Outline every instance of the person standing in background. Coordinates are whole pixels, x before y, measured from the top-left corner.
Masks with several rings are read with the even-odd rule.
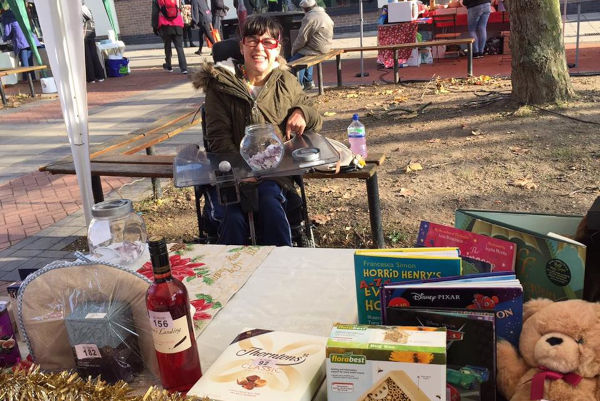
[[[2,40],[11,42],[15,56],[19,58],[22,67],[26,67],[33,66],[33,52],[19,24],[18,23],[14,14],[11,10],[2,10],[0,20],[2,24],[3,31]],[[34,71],[30,71],[22,75],[23,82],[27,80],[29,74],[34,81],[36,79]],[[35,34],[32,33],[33,41],[38,48],[40,44]]]
[[[301,0],[300,7],[304,10],[305,14],[302,20],[300,28],[296,38],[292,45],[292,56],[289,61],[293,61],[298,59],[307,55],[323,54],[328,52],[331,48],[333,37],[334,23],[324,9],[318,6],[315,0]],[[314,88],[313,75],[313,67],[309,67],[298,71],[298,76],[300,83],[306,91]]]
[[[192,0],[192,17],[193,23],[200,29],[198,34],[199,48],[194,54],[201,55],[204,36],[211,44],[211,45],[215,43],[215,39],[212,35],[212,27],[211,23],[212,19],[212,14],[207,2],[207,0]]]
[[[462,0],[462,4],[467,8],[468,30],[471,37],[474,38],[473,49],[473,58],[482,58],[487,38],[487,24],[490,14],[491,0]]]
[[[180,71],[183,74],[188,74],[185,54],[183,48],[183,28],[184,24],[180,9],[180,0],[152,0],[152,23],[154,34],[161,36],[164,43],[165,63],[163,63],[163,69],[169,72],[173,71],[171,62],[172,54],[172,43],[174,44],[177,52]]]
[[[96,37],[95,24],[92,13],[86,4],[82,4],[83,33],[84,37],[85,66],[86,72],[86,81],[91,83],[104,81],[105,75],[103,68],[98,55],[95,40]]]
[[[233,0],[234,7],[236,8],[236,11],[238,19],[238,27],[240,30],[243,26],[248,15],[247,9],[244,0]],[[241,35],[241,31],[240,31],[240,35]]]
[[[183,0],[182,10],[181,10],[184,23],[183,32],[183,39],[185,47],[194,47],[195,45],[192,38],[192,24],[193,26],[191,0]]]
[[[221,24],[222,19],[226,16],[229,9],[225,4],[223,0],[211,0],[211,4],[212,20],[213,28],[218,31],[221,38],[223,37],[223,34]]]

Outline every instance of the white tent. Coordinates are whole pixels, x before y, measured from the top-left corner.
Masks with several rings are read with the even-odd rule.
[[[91,208],[93,204],[88,137],[88,120],[87,95],[85,73],[85,60],[83,40],[83,28],[81,6],[81,0],[35,0],[36,6],[50,65],[57,87],[64,119],[66,126],[81,195],[85,217],[88,225],[91,220]]]

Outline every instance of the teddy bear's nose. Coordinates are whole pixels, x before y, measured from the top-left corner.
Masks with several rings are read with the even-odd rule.
[[[551,346],[555,346],[560,344],[564,341],[560,338],[556,337],[551,337],[547,339],[546,338],[546,342],[550,344]]]

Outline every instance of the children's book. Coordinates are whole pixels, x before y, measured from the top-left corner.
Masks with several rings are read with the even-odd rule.
[[[478,400],[494,401],[496,397],[496,388],[495,379],[496,375],[494,313],[493,311],[474,310],[443,308],[388,307],[384,324],[398,326],[437,327],[445,327],[447,335],[447,367],[446,374],[447,384],[450,390],[459,393],[461,401],[473,401]]]
[[[449,226],[442,225],[425,221],[421,221],[419,232],[417,239],[416,246],[421,247],[458,247],[463,261],[462,270],[464,274],[478,273],[494,271],[514,271],[514,267],[516,255],[516,244],[512,242],[474,233]]]
[[[522,324],[523,300],[523,290],[519,281],[513,278],[489,281],[489,277],[485,277],[481,280],[471,277],[464,280],[460,277],[449,277],[428,282],[396,283],[384,284],[381,292],[382,320],[387,321],[387,308],[407,306],[416,307],[447,308],[457,308],[471,310],[494,310],[496,318],[495,325],[496,337],[505,339],[517,346]]]
[[[459,209],[455,213],[455,226],[461,229],[513,242],[517,245],[515,272],[524,289],[524,300],[540,297],[561,300],[582,297],[585,271],[586,246],[569,238],[573,236],[583,216],[542,214]]]
[[[461,260],[458,248],[399,248],[392,249],[357,250],[354,255],[356,288],[358,312],[358,323],[363,324],[371,324],[376,325],[381,323],[380,286],[385,283],[415,280],[424,280],[443,277],[461,275]]]

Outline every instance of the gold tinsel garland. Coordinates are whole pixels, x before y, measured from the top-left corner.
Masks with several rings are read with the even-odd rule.
[[[132,395],[133,390],[127,383],[120,381],[112,385],[98,378],[91,378],[83,379],[76,373],[64,371],[59,373],[43,373],[37,364],[26,370],[6,371],[0,372],[0,400],[5,401],[211,401],[207,398],[189,397],[176,393],[171,394],[164,390],[154,386],[150,387],[144,395]]]

